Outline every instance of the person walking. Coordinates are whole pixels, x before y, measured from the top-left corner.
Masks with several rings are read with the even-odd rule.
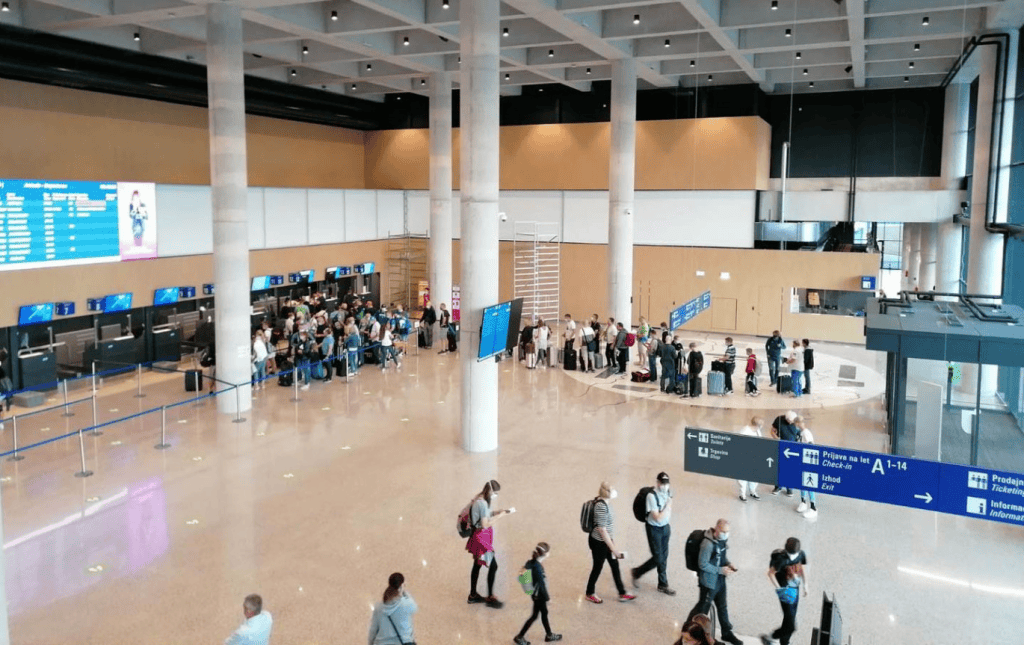
[[[493,547],[494,539],[494,522],[498,519],[514,512],[513,508],[493,512],[491,507],[501,488],[497,481],[491,480],[484,485],[483,491],[472,500],[469,515],[473,530],[465,549],[473,555],[474,561],[471,573],[471,591],[467,600],[468,604],[484,603],[490,608],[500,609],[504,604],[493,595],[494,583],[498,567]],[[486,597],[476,593],[480,569],[484,566],[488,567],[487,585],[488,593]]]
[[[369,628],[368,645],[415,645],[415,640],[412,619],[419,607],[405,589],[405,579],[403,574],[395,572],[389,576],[388,586],[384,592],[382,603],[374,607]]]
[[[802,341],[804,364],[804,379],[803,394],[810,394],[811,390],[811,372],[814,367],[814,353],[812,348],[810,348],[810,340],[805,338]]]
[[[766,357],[768,362],[769,370],[770,383],[772,387],[776,386],[778,378],[781,357],[781,353],[785,348],[785,341],[782,339],[779,331],[775,330],[772,335],[766,342],[765,346],[766,350]]]
[[[687,359],[687,377],[689,393],[689,397],[693,398],[700,395],[700,376],[704,365],[703,354],[695,348],[698,347],[694,341],[689,344],[689,353]]]
[[[807,558],[801,547],[800,539],[791,537],[786,540],[785,549],[776,549],[771,554],[767,576],[778,596],[783,615],[783,624],[770,635],[762,633],[761,638],[763,645],[789,645],[792,635],[797,630],[796,618],[800,596],[807,597],[809,592],[807,577]]]
[[[724,378],[725,384],[725,394],[733,394],[733,389],[732,376],[735,370],[736,364],[736,348],[731,337],[725,338],[726,348],[722,360],[725,364]]]
[[[799,341],[794,340],[792,346],[793,350],[787,362],[791,369],[792,381],[792,397],[799,398],[802,394],[802,377],[804,370],[804,351]]]
[[[745,370],[746,377],[745,384],[745,391],[747,396],[759,396],[758,382],[757,384],[759,367],[757,358],[751,347],[746,347],[746,354],[747,356]]]
[[[816,491],[810,488],[806,489],[801,488],[800,491],[800,498],[801,502],[795,511],[802,514],[807,519],[816,519],[818,514],[816,503]],[[804,419],[798,416],[794,424],[799,432],[799,442],[807,444],[814,444],[814,438]]]
[[[740,429],[740,434],[744,436],[761,437],[764,420],[759,416],[753,416],[749,424]],[[746,503],[748,495],[756,500],[761,499],[757,492],[757,482],[738,480],[738,484],[740,489],[739,499]]]
[[[647,495],[645,503],[647,512],[645,523],[645,530],[652,557],[639,566],[631,570],[631,577],[634,588],[639,588],[639,579],[648,572],[656,568],[658,573],[658,591],[672,597],[677,592],[668,585],[667,568],[671,530],[672,499],[669,476],[664,471],[657,475],[656,484]]]
[[[676,367],[679,360],[679,350],[670,342],[669,333],[664,331],[661,344],[658,351],[662,369],[660,384],[660,390],[665,393],[672,393],[676,392],[676,380],[677,378]]]
[[[625,554],[619,551],[614,542],[614,518],[608,501],[617,498],[617,491],[610,486],[608,482],[602,482],[594,508],[594,528],[587,539],[592,555],[593,563],[586,590],[586,599],[596,605],[604,602],[596,593],[596,583],[602,571],[605,562],[607,561],[612,572],[613,580],[619,595],[620,603],[635,600],[635,595],[627,593],[621,578],[619,560],[625,558]]]
[[[699,599],[688,616],[687,620],[698,614],[707,614],[713,602],[717,610],[718,619],[722,627],[722,640],[735,645],[743,645],[742,641],[735,635],[728,613],[727,598],[727,577],[739,570],[731,564],[727,556],[727,542],[730,532],[730,523],[724,519],[719,519],[715,526],[707,530],[701,543],[698,561],[698,571]]]
[[[531,645],[524,636],[539,616],[545,631],[545,642],[561,641],[562,635],[552,632],[549,622],[547,604],[550,598],[547,580],[542,562],[549,556],[550,546],[545,542],[539,542],[535,548],[531,558],[524,566],[524,571],[529,571],[534,589],[532,596],[533,606],[532,613],[514,639],[515,645]]]
[[[536,328],[534,332],[536,355],[535,365],[541,365],[548,366],[548,356],[551,331],[548,325],[543,320],[539,320]]]
[[[776,417],[772,424],[772,437],[777,440],[796,442],[799,441],[799,429],[795,427],[795,422],[799,417],[794,411],[790,410],[783,415]],[[778,495],[783,489],[777,485],[772,491],[772,495]],[[786,488],[785,491],[788,497],[793,497],[793,493],[792,489]]]
[[[242,625],[238,627],[232,635],[225,640],[225,645],[269,645],[273,621],[270,612],[262,610],[263,602],[261,596],[256,594],[252,594],[245,597],[243,604],[243,614],[246,620]]]

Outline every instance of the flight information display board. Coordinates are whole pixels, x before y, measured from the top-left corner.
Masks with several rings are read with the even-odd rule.
[[[485,308],[483,314],[480,344],[478,355],[478,360],[484,360],[506,351],[508,338],[509,325],[512,306],[512,302],[505,302],[494,306]]]
[[[0,179],[0,270],[9,270],[153,258],[157,257],[155,183],[72,182]]]

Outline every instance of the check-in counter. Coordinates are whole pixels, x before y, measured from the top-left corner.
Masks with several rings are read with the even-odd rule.
[[[152,332],[152,348],[151,355],[154,361],[179,361],[181,357],[181,330],[177,328],[166,328],[162,329],[157,329]]]
[[[57,361],[56,354],[47,348],[19,353],[20,389],[34,388],[39,389],[55,389],[57,378]]]
[[[103,341],[87,346],[85,350],[83,363],[87,370],[91,370],[92,362],[96,361],[96,371],[101,371],[130,366],[145,361],[145,355],[143,337],[126,336]]]

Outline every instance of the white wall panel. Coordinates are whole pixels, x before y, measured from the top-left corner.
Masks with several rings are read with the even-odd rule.
[[[264,193],[265,227],[266,235],[266,248],[277,248],[309,245],[308,234],[307,190],[301,189],[265,188]]]
[[[499,197],[499,212],[504,212],[507,217],[506,221],[499,221],[499,240],[510,241],[514,239],[515,222],[541,222],[557,224],[561,235],[563,201],[563,191],[502,191]]]
[[[403,234],[405,227],[404,219],[405,215],[404,191],[396,190],[378,190],[376,195],[377,201],[377,239],[387,239],[389,235]]]
[[[158,252],[160,257],[180,256],[213,253],[212,206],[209,186],[163,185],[157,184],[156,189],[157,212],[159,218],[157,224]]]
[[[408,209],[409,231],[414,234],[429,234],[430,226],[430,203],[429,192],[423,191],[408,191]]]
[[[755,191],[637,191],[635,199],[635,245],[753,248],[754,236]]]
[[[855,217],[857,221],[894,222],[929,222],[944,221],[951,218],[954,214],[959,212],[959,204],[964,198],[964,191],[893,191],[889,192],[858,192],[855,207]]]
[[[377,239],[377,222],[376,191],[368,190],[346,190],[345,195],[345,209],[344,207],[346,241],[362,241]]]
[[[565,191],[563,234],[563,241],[570,243],[608,244],[609,193],[605,191]]]
[[[849,221],[849,194],[844,191],[825,191],[803,192],[789,191],[786,195],[783,215],[786,222],[814,222],[819,221],[832,222]]]
[[[250,250],[255,249],[263,249],[266,245],[264,205],[264,189],[260,187],[249,187],[247,193],[248,235],[248,242]]]
[[[310,189],[307,196],[308,210],[308,238],[311,245],[338,243],[345,242],[345,196],[343,190],[318,190]]]

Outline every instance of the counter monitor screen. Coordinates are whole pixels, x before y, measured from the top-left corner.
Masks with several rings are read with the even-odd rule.
[[[179,287],[179,299],[188,299],[196,297],[196,289],[193,285],[188,287]]]
[[[202,291],[204,295],[214,295],[215,288],[214,284],[208,284],[210,283],[202,285]]]
[[[179,288],[177,287],[157,289],[154,294],[154,306],[159,306],[173,304],[177,303],[179,298]]]
[[[132,293],[113,294],[105,297],[103,303],[103,312],[108,313],[126,311],[132,308]]]
[[[270,276],[257,276],[252,279],[251,291],[257,291],[266,290],[270,288]]]
[[[20,307],[18,326],[23,326],[51,322],[53,318],[54,308],[53,303],[43,303]]]

